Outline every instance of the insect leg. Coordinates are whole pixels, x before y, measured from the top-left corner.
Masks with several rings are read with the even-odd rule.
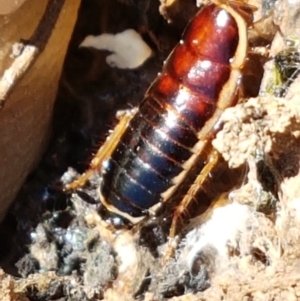
[[[130,110],[122,111],[119,122],[115,128],[112,132],[107,138],[103,145],[98,151],[91,162],[89,169],[78,178],[65,186],[65,190],[75,190],[85,185],[85,184],[96,170],[99,169],[102,163],[109,158],[119,142],[119,141],[126,129],[130,121],[136,113],[136,109]]]
[[[220,158],[220,154],[215,150],[211,149],[208,156],[208,159],[206,164],[197,177],[180,203],[175,209],[169,234],[169,242],[164,260],[166,260],[173,256],[176,246],[176,242],[177,226],[182,216],[185,212],[192,201],[194,201],[194,198],[199,190],[199,189],[204,183],[207,179],[212,171],[218,163]]]

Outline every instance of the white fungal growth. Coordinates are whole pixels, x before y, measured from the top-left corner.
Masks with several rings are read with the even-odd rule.
[[[106,59],[107,64],[112,67],[116,67],[122,69],[132,69],[136,68],[140,66],[150,57],[152,53],[151,49],[143,40],[139,33],[132,29],[128,29],[118,34],[102,34],[98,36],[87,36],[84,40],[80,45],[80,47],[90,47],[101,50],[106,50],[112,52],[112,54],[108,55]]]
[[[138,257],[137,250],[135,246],[134,239],[130,232],[128,232],[124,231],[122,234],[117,237],[114,243],[114,248],[116,252],[119,256],[119,260],[120,264],[118,272],[130,275],[134,272],[137,267]]]
[[[198,254],[203,251],[207,247],[211,247],[216,250],[217,255],[226,258],[228,255],[228,243],[233,246],[236,246],[237,236],[241,230],[245,228],[246,222],[249,218],[251,214],[251,211],[248,206],[235,202],[225,206],[214,209],[211,218],[206,223],[195,228],[188,233],[183,243],[183,247],[179,256],[179,259],[184,260],[189,268],[191,268]]]

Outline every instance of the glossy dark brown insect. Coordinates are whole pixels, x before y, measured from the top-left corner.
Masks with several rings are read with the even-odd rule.
[[[75,189],[83,185],[93,172],[98,171],[101,175],[101,184],[99,194],[101,202],[109,212],[120,217],[114,225],[119,226],[124,222],[133,225],[150,215],[156,215],[158,207],[169,202],[200,158],[218,129],[220,117],[225,109],[236,104],[238,100],[242,68],[247,54],[247,23],[243,17],[249,18],[249,6],[240,2],[224,3],[215,2],[203,8],[189,24],[180,42],[167,59],[160,74],[150,87],[139,107],[124,113],[115,129],[93,159],[90,170],[72,183],[67,185],[67,189]],[[218,154],[210,148],[202,170],[196,177],[179,205],[175,209],[170,235],[175,236],[177,219],[192,200],[194,195],[218,160]]]

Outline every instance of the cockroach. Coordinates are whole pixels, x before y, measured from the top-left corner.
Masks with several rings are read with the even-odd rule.
[[[110,214],[120,217],[109,221],[116,227],[127,224],[135,225],[149,216],[157,214],[159,208],[171,201],[179,187],[190,174],[194,165],[203,158],[204,151],[206,159],[201,171],[194,179],[180,203],[175,206],[170,234],[171,238],[175,236],[177,220],[186,209],[197,191],[218,161],[219,155],[209,146],[220,126],[220,117],[225,109],[236,104],[238,100],[241,82],[241,71],[247,56],[248,43],[247,38],[248,21],[252,18],[252,8],[244,3],[235,1],[226,3],[215,1],[200,10],[184,32],[182,39],[164,63],[163,68],[146,93],[144,99],[137,108],[127,111],[120,117],[120,121],[92,161],[90,169],[73,182],[67,185],[67,189],[76,189],[85,184],[93,172],[98,171],[101,177],[99,191],[100,201]],[[210,149],[207,155],[207,147]]]

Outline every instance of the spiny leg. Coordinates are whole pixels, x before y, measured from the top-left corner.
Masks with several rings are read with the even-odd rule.
[[[180,203],[176,208],[173,216],[170,230],[169,235],[169,241],[166,254],[163,261],[166,262],[166,260],[173,256],[176,247],[177,241],[176,243],[177,226],[180,221],[181,217],[187,209],[189,205],[194,199],[201,186],[202,186],[209,176],[209,175],[218,163],[220,158],[220,154],[216,150],[212,149],[209,153],[208,157],[208,161],[199,174]]]
[[[65,185],[65,190],[75,190],[85,185],[85,183],[89,180],[92,175],[101,165],[105,160],[107,160],[115,149],[120,139],[127,128],[129,123],[135,114],[137,110],[127,110],[122,112],[119,122],[116,126],[111,134],[107,138],[104,144],[101,146],[91,162],[90,168],[77,179],[70,183]]]

